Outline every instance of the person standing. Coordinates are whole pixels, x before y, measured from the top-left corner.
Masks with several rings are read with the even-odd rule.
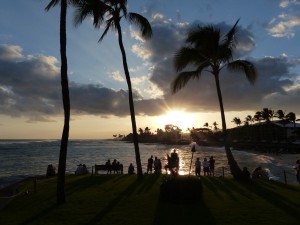
[[[148,159],[147,170],[147,175],[150,171],[150,174],[152,174],[153,162],[153,156],[151,155],[152,156]]]
[[[208,176],[209,174],[209,161],[207,161],[207,158],[204,158],[203,165],[204,176]]]
[[[209,170],[210,176],[214,176],[215,161],[213,157],[214,156],[211,156],[209,162]]]
[[[201,168],[201,162],[199,158],[198,157],[195,163],[195,172],[196,176],[199,176],[200,178]]]

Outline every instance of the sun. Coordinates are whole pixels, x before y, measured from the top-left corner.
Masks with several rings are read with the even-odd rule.
[[[195,115],[191,113],[186,113],[183,111],[169,111],[167,114],[159,116],[157,119],[157,123],[162,127],[163,127],[168,124],[171,124],[177,126],[184,132],[186,132],[188,128],[193,128],[191,127],[195,126],[196,120]]]

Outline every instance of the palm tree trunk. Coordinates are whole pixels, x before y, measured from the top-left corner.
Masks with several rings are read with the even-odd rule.
[[[242,179],[242,172],[237,163],[230,149],[229,140],[228,142],[227,132],[226,121],[225,116],[223,103],[220,85],[219,78],[219,74],[220,73],[216,72],[214,74],[216,85],[218,97],[220,108],[222,124],[222,128],[224,140],[225,150],[229,165],[231,173],[235,179]]]
[[[65,203],[65,193],[64,189],[65,181],[65,176],[66,164],[67,152],[69,133],[70,109],[69,87],[68,86],[67,64],[66,47],[66,24],[67,4],[67,0],[61,0],[61,6],[60,29],[60,41],[61,63],[61,82],[63,102],[64,114],[64,124],[61,142],[59,160],[58,170],[57,183],[57,204],[61,204]]]
[[[123,64],[125,74],[128,87],[129,101],[130,112],[132,125],[133,136],[133,140],[135,151],[138,178],[142,178],[143,176],[140,154],[138,142],[138,137],[136,125],[135,114],[133,99],[133,95],[132,90],[131,81],[128,68],[127,62],[125,49],[122,40],[122,33],[120,23],[119,25],[119,21],[116,25],[118,33],[118,38],[120,49],[122,54]]]

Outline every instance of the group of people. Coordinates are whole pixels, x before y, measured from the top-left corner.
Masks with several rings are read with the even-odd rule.
[[[201,164],[200,158],[198,157],[195,163],[195,172],[196,176],[200,176],[201,174],[201,168],[203,168],[203,172],[204,176],[214,176],[215,162],[215,160],[213,156],[211,156],[208,161],[207,158],[204,158],[203,162]]]
[[[107,174],[111,174],[113,172],[114,174],[118,173],[117,174],[121,173],[119,174],[123,174],[123,164],[120,163],[120,162],[115,159],[114,159],[112,163],[110,160],[107,160],[107,161],[105,164],[106,169],[107,173]]]
[[[89,173],[87,168],[85,164],[81,164],[81,162],[77,167],[76,171],[75,172],[76,175],[81,175],[88,174]]]
[[[162,166],[161,160],[159,159],[155,156],[153,160],[153,156],[152,154],[148,160],[147,165],[147,174],[152,174],[154,168],[154,174],[161,174]]]

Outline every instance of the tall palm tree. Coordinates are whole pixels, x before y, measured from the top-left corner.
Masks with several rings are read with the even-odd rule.
[[[220,30],[210,25],[201,27],[201,25],[189,31],[187,35],[186,42],[187,46],[183,47],[176,52],[174,62],[177,72],[180,72],[172,84],[172,91],[175,93],[186,85],[189,80],[192,79],[199,78],[204,70],[207,71],[213,75],[215,80],[221,115],[222,127],[224,138],[225,150],[232,175],[237,179],[242,178],[242,172],[234,158],[230,149],[229,142],[227,136],[227,132],[225,116],[222,96],[219,78],[220,71],[225,67],[233,71],[243,71],[248,79],[252,84],[256,79],[257,74],[253,64],[245,60],[233,60],[233,52],[236,32],[239,20],[237,20],[234,26],[222,37]],[[195,70],[189,71],[182,71],[189,65],[195,67]]]
[[[93,22],[96,29],[101,27],[99,26],[104,22],[102,18],[106,17],[105,24],[106,24],[105,29],[99,40],[100,43],[102,41],[110,29],[116,30],[118,35],[118,41],[122,56],[124,70],[128,87],[129,101],[130,112],[132,125],[133,137],[133,143],[134,143],[138,177],[141,178],[143,177],[138,140],[138,136],[137,132],[135,114],[133,97],[131,81],[128,67],[125,49],[123,43],[122,35],[122,31],[120,22],[122,18],[125,18],[129,23],[137,25],[139,27],[143,37],[146,39],[151,37],[152,33],[152,29],[150,24],[148,20],[144,17],[137,13],[127,12],[127,0],[87,0],[79,5],[77,13],[75,17],[75,24],[80,24],[88,15],[92,15],[94,20]]]
[[[45,10],[48,11],[53,7],[60,3],[61,10],[60,15],[60,43],[61,65],[61,80],[62,94],[64,113],[64,125],[61,140],[59,160],[58,168],[57,185],[57,204],[61,204],[65,203],[65,190],[64,192],[65,179],[66,163],[67,153],[69,134],[70,110],[70,102],[69,91],[67,66],[66,41],[67,37],[66,32],[66,26],[67,4],[74,4],[80,1],[72,0],[51,0],[49,4],[46,6]]]

